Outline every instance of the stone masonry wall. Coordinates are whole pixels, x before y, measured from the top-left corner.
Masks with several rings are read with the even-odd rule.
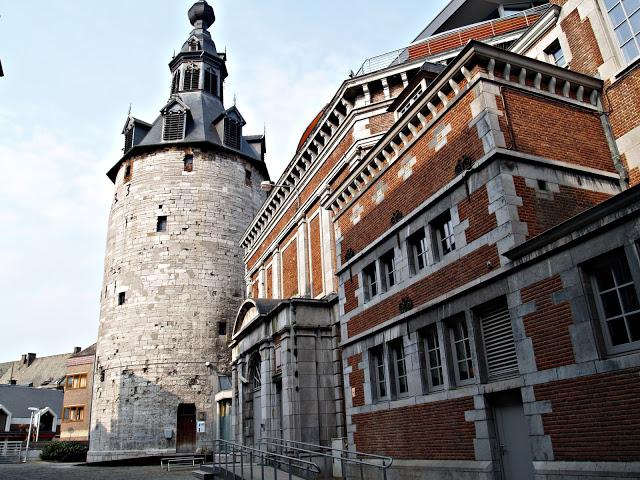
[[[180,403],[196,404],[198,420],[206,420],[206,434],[199,434],[198,442],[215,438],[213,395],[217,392],[217,373],[228,373],[231,356],[224,337],[218,337],[217,322],[232,321],[244,296],[243,265],[239,239],[265,198],[259,187],[264,175],[243,159],[230,155],[195,149],[169,148],[134,158],[130,181],[124,181],[124,168],[119,172],[109,222],[101,306],[89,461],[130,457],[155,451],[176,451],[177,408]],[[193,154],[193,172],[184,172],[183,161],[185,154]],[[167,216],[166,232],[156,232],[159,216]],[[246,169],[251,171],[252,184],[245,184]],[[126,302],[119,306],[119,298],[124,292]],[[165,430],[173,431],[170,439],[165,438]]]

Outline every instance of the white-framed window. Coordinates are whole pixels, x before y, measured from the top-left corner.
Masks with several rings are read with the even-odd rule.
[[[380,345],[370,350],[370,365],[372,392],[375,400],[384,400],[388,398],[387,377],[384,350],[384,345]]]
[[[408,245],[410,269],[412,275],[414,275],[424,268],[428,265],[427,250],[428,252],[426,232],[424,228],[420,228],[420,230],[410,236],[407,241]]]
[[[467,320],[463,314],[448,321],[449,337],[451,347],[454,370],[457,384],[462,385],[474,382],[475,376],[475,367],[471,345],[471,338],[469,332],[469,326]]]
[[[393,249],[387,253],[381,257],[380,261],[382,273],[382,286],[385,292],[392,287],[397,284],[396,261]]]
[[[617,41],[626,62],[630,63],[640,57],[640,0],[603,0],[604,5],[607,12]]]
[[[619,249],[604,256],[588,266],[588,271],[599,320],[601,325],[606,346],[609,353],[619,353],[640,348],[640,297],[638,285],[633,278],[627,257],[623,249]]]
[[[369,301],[377,295],[379,290],[378,286],[377,271],[377,266],[376,262],[371,263],[371,264],[364,268],[362,273],[363,279],[364,298],[365,302]]]
[[[443,354],[440,340],[438,324],[435,323],[425,328],[422,333],[422,345],[425,365],[425,378],[427,390],[432,391],[438,390],[444,388]]]
[[[405,357],[402,340],[401,338],[388,343],[389,351],[389,356],[391,368],[393,384],[393,390],[396,396],[401,396],[407,394],[409,390],[408,387],[408,381]]]
[[[564,52],[560,44],[559,40],[556,40],[545,49],[545,53],[548,57],[549,61],[559,67],[564,68],[568,66],[565,56]]]
[[[442,259],[447,254],[455,250],[456,249],[451,212],[448,210],[431,222],[433,235],[434,251],[438,261]]]

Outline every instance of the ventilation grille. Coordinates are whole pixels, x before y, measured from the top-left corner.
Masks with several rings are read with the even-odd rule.
[[[504,307],[481,315],[481,325],[488,372],[488,376],[489,382],[518,374],[518,363],[509,312],[507,308]]]
[[[240,149],[240,139],[241,131],[240,122],[234,120],[227,117],[225,118],[224,131],[224,141],[225,145],[235,149]]]
[[[133,144],[134,128],[129,128],[125,133],[125,140],[124,151],[125,153],[129,151],[132,148]]]
[[[185,112],[170,112],[165,115],[164,120],[163,141],[169,141],[182,140],[184,137],[186,114]]]
[[[196,67],[187,68],[185,72],[184,83],[184,91],[197,90],[199,87],[200,69]]]

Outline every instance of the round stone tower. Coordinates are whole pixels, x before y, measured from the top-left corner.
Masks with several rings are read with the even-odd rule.
[[[124,129],[124,155],[107,174],[115,185],[108,230],[92,405],[89,462],[197,451],[217,437],[214,397],[229,370],[230,352],[226,344],[232,322],[244,296],[244,267],[239,240],[265,198],[259,184],[269,176],[264,162],[265,136],[243,136],[244,120],[236,107],[225,108],[223,101],[226,55],[218,53],[208,30],[215,20],[213,9],[203,0],[188,10],[193,29],[178,55],[169,63],[172,77],[170,98],[152,124],[128,116]]]

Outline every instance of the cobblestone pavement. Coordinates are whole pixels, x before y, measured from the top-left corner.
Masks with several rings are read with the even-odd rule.
[[[99,467],[77,466],[70,464],[60,464],[41,462],[16,465],[0,465],[0,480],[157,480],[195,480],[191,474],[192,468],[182,470],[174,472],[168,472],[161,470],[159,465],[155,466],[131,467]]]

